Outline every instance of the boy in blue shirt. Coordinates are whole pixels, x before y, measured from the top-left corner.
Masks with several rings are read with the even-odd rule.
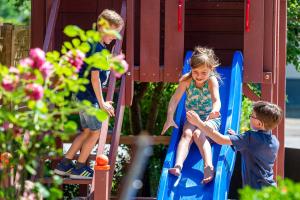
[[[83,132],[76,137],[67,153],[60,163],[56,167],[54,171],[56,174],[64,176],[69,176],[74,179],[91,179],[93,176],[93,171],[86,163],[87,160],[100,135],[101,127],[101,123],[96,117],[88,115],[84,110],[79,113],[80,117],[80,121]],[[89,71],[87,79],[90,81],[86,86],[86,90],[78,92],[77,97],[79,101],[87,100],[91,102],[94,107],[104,109],[110,116],[114,116],[114,109],[112,105],[113,102],[105,102],[102,93],[102,86],[107,84],[109,76],[109,71],[104,71],[94,67],[91,67]],[[120,32],[124,24],[124,22],[120,15],[114,11],[106,9],[99,16],[97,21],[98,23],[103,17],[109,24],[111,29]],[[113,35],[104,34],[100,42],[95,44],[91,44],[91,49],[89,53],[87,53],[87,57],[94,53],[99,52],[106,48],[106,46],[116,39]],[[87,69],[87,64],[84,64],[79,72],[79,77],[82,77]],[[80,154],[75,166],[73,163],[72,159],[80,149]],[[103,34],[102,27],[97,23],[97,28],[99,33]]]
[[[276,182],[274,180],[273,166],[276,159],[279,147],[279,142],[276,137],[272,134],[271,130],[275,128],[279,123],[282,117],[282,110],[277,105],[263,101],[258,101],[253,104],[253,110],[250,116],[250,124],[252,129],[242,134],[235,134],[233,130],[227,130],[232,135],[223,135],[207,126],[205,124],[194,111],[187,111],[187,117],[188,121],[198,127],[202,132],[219,144],[224,145],[233,145],[236,151],[240,151],[242,160],[242,164],[243,186],[248,185],[256,189],[260,189],[265,186],[276,186]],[[195,142],[199,136],[194,135]]]

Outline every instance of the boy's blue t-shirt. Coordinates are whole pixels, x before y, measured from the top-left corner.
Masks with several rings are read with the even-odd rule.
[[[94,90],[91,81],[91,72],[94,71],[99,71],[99,78],[101,82],[101,86],[103,87],[103,86],[107,85],[109,77],[110,71],[107,71],[103,70],[93,67],[91,67],[89,71],[88,76],[86,77],[90,82],[86,85],[86,90],[84,91],[79,91],[76,96],[78,100],[82,101],[83,100],[87,100],[91,102],[93,104],[98,103],[98,101],[94,92]],[[91,47],[90,51],[86,54],[86,57],[88,57],[94,53],[99,52],[100,52],[104,49],[106,49],[106,47],[100,43],[96,43],[98,44],[92,44],[90,45]],[[84,75],[84,73],[87,69],[88,65],[85,63],[84,63],[79,72],[79,76],[81,79]]]
[[[256,189],[260,189],[265,186],[276,186],[276,183],[273,178],[273,168],[275,160],[276,159],[279,147],[279,142],[277,138],[269,131],[248,131],[243,134],[229,135],[231,141],[236,151],[240,151],[242,160],[242,171],[243,185],[248,185]]]

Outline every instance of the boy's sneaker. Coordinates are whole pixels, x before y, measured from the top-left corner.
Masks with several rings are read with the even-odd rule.
[[[70,176],[72,169],[76,166],[72,163],[74,162],[68,163],[70,164],[64,165],[61,161],[56,167],[54,171],[54,173],[62,176]]]
[[[74,167],[71,171],[70,178],[73,179],[92,179],[93,177],[93,175],[94,171],[88,166],[84,166],[84,167],[77,169]]]

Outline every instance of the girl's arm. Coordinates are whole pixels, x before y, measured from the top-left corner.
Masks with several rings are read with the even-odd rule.
[[[99,71],[97,70],[93,70],[95,71],[91,71],[91,81],[93,88],[95,94],[99,104],[100,108],[105,110],[110,116],[114,116],[114,109],[112,105],[113,102],[105,102],[103,98],[101,83],[101,81],[99,79]]]
[[[171,98],[168,106],[167,119],[164,125],[161,135],[162,135],[166,132],[169,127],[174,126],[176,129],[177,127],[177,126],[174,121],[173,118],[175,111],[177,107],[178,103],[180,100],[182,96],[190,82],[190,80],[186,80],[188,81],[180,81],[178,86],[175,92]]]
[[[215,117],[220,117],[217,115],[220,115],[221,104],[219,90],[219,84],[216,77],[214,76],[213,76],[209,79],[208,86],[211,95],[212,101],[212,110],[211,112],[214,117],[212,115],[213,119]]]

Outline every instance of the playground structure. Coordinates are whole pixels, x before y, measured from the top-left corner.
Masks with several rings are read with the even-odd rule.
[[[139,0],[32,0],[31,42],[33,47],[42,47],[45,51],[59,48],[61,44],[65,39],[61,31],[67,24],[74,24],[88,30],[101,11],[105,8],[113,9],[119,12],[126,21],[124,46],[123,51],[130,66],[129,71],[122,77],[116,114],[115,124],[112,133],[111,146],[109,158],[110,169],[104,174],[110,178],[100,182],[99,178],[93,181],[93,187],[100,188],[95,191],[95,197],[105,193],[109,196],[117,151],[120,140],[120,135],[125,105],[129,106],[132,102],[134,87],[134,81],[147,82],[177,82],[180,76],[184,53],[197,45],[213,47],[223,66],[231,66],[232,56],[236,50],[242,51],[244,59],[243,70],[243,94],[253,100],[261,99],[275,103],[285,110],[285,71],[286,49],[286,16],[287,4],[286,0],[225,0],[221,1],[201,0],[177,0],[153,0],[149,1]],[[279,154],[274,169],[276,176],[284,176],[284,145],[280,145]],[[106,121],[101,130],[98,149],[98,154],[102,154],[108,131],[108,122]],[[284,144],[284,119],[279,126],[273,132],[278,138],[281,144]],[[107,99],[113,99],[116,78],[111,76],[107,95]],[[254,94],[247,85],[249,83],[260,83],[262,93],[260,97]],[[64,180],[64,184],[91,184],[90,180]],[[118,54],[122,48],[122,41],[117,41],[113,53]]]

